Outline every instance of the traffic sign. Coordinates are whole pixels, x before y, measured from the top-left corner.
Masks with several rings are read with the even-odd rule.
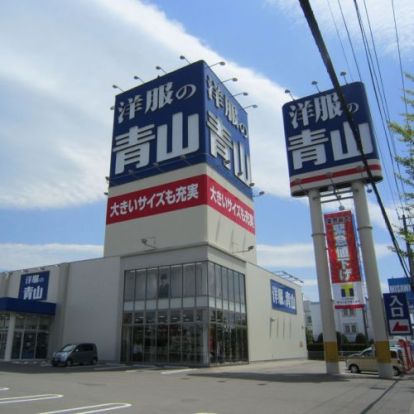
[[[384,295],[384,304],[387,318],[388,322],[388,329],[390,335],[411,335],[412,333],[411,324],[408,305],[407,298],[405,293],[389,293]]]

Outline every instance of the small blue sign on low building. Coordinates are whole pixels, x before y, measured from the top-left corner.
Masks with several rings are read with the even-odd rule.
[[[383,295],[384,299],[384,303],[388,325],[388,330],[390,335],[403,336],[408,336],[412,335],[412,331],[407,298],[405,293],[388,293]]]
[[[273,309],[293,314],[297,314],[296,303],[296,293],[294,289],[284,285],[274,280],[271,280],[271,300]]]
[[[21,276],[19,292],[18,298],[22,300],[35,301],[39,301],[46,300],[48,291],[49,275],[50,271],[42,271],[42,272],[23,274]]]

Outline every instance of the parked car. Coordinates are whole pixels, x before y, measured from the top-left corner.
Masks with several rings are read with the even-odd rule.
[[[364,371],[377,372],[378,368],[377,361],[375,355],[375,348],[370,347],[358,353],[348,356],[346,360],[346,367],[350,372],[354,373],[358,373]],[[393,372],[394,376],[399,376],[404,370],[403,363],[403,359],[401,349],[394,347],[390,347],[391,357],[391,363],[393,368]]]
[[[58,352],[54,352],[52,358],[52,365],[55,366],[62,365],[67,366],[71,366],[75,364],[91,364],[95,365],[98,361],[98,357],[97,348],[94,343],[75,343],[71,344],[68,344],[61,348]]]

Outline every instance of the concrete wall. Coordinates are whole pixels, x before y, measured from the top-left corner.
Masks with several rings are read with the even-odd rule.
[[[250,361],[255,361],[292,358],[307,358],[304,317],[302,294],[300,286],[280,278],[269,272],[255,265],[247,263],[246,268],[246,282],[248,325],[249,355]],[[297,313],[293,314],[287,313],[272,309],[270,280],[272,279],[295,290],[296,296]]]
[[[72,342],[93,342],[97,344],[99,360],[119,360],[120,352],[121,325],[122,315],[122,289],[123,283],[120,274],[120,257],[84,261],[71,263],[68,271],[67,292],[61,329],[62,328],[61,345]]]

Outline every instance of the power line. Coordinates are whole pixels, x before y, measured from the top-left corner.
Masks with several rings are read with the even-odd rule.
[[[390,137],[389,118],[389,111],[385,96],[384,83],[383,85],[379,62],[376,54],[377,70],[376,70],[367,37],[365,31],[361,14],[356,0],[354,0],[354,4],[358,22],[361,33],[371,81],[383,129],[389,156],[390,157],[393,176],[401,208],[402,208],[401,191],[399,187],[395,170],[395,161],[396,149],[393,145],[394,153],[391,148],[390,142],[393,142]],[[394,192],[391,186],[391,182],[388,171],[387,164],[383,163],[387,178],[387,182],[394,205],[395,209],[397,210],[396,203],[394,197]],[[368,12],[365,6],[368,24],[370,29],[372,46],[373,46],[374,52],[376,52],[375,43],[370,24]],[[379,145],[380,153],[382,148]]]
[[[398,193],[401,194],[406,192],[404,182],[401,180],[397,181],[397,175],[395,171],[395,160],[397,153],[395,142],[394,132],[390,127],[390,123],[391,121],[389,108],[385,91],[385,89],[378,57],[373,34],[368,11],[366,3],[366,0],[363,0],[366,15],[370,33],[373,48],[379,76],[382,93],[383,100],[384,112],[386,116],[387,125],[390,136],[390,140],[393,151],[392,156],[390,150],[390,157],[391,159],[396,187]],[[397,163],[397,167],[399,176],[401,177],[400,163]],[[400,202],[402,198],[399,196]],[[400,187],[401,184],[402,190]]]
[[[354,0],[354,3],[362,35],[364,39],[364,45],[367,57],[368,65],[370,65],[369,57],[370,58],[373,72],[378,72],[378,78],[375,74],[375,79],[381,100],[382,108],[384,114],[383,118],[378,98],[377,101],[385,135],[393,172],[393,176],[401,210],[404,211],[402,195],[406,193],[405,183],[402,179],[400,164],[396,162],[397,151],[394,132],[390,126],[391,121],[389,109],[383,80],[374,38],[367,6],[366,4],[366,0],[363,0],[365,12],[370,33],[371,41],[376,63],[376,69],[370,52],[369,43],[366,37],[362,20],[356,0]],[[394,203],[399,221],[401,218],[396,207],[392,189],[390,193]],[[371,79],[376,97],[375,86],[374,80],[371,75]],[[396,28],[395,12],[393,10],[394,18],[394,23]],[[400,59],[400,65],[401,63],[401,55],[399,55]],[[397,175],[396,169],[399,171]],[[398,40],[398,33],[397,35],[397,42]],[[386,124],[384,118],[385,116]]]
[[[353,45],[345,18],[343,12],[342,7],[339,0],[337,0],[338,4],[342,18],[342,20],[346,30],[348,39],[351,49],[354,60],[356,66],[360,82],[362,79],[362,78],[358,63]]]
[[[402,268],[407,278],[411,279],[406,265],[402,257],[398,242],[395,236],[377,187],[366,157],[364,153],[358,127],[355,123],[352,115],[349,110],[340,85],[334,68],[317,23],[311,7],[308,0],[299,0],[309,26],[320,53],[325,66],[345,114],[350,127],[352,131],[359,151],[361,155],[361,159],[364,165],[368,178],[376,196],[377,201],[395,249]]]
[[[330,2],[330,0],[326,0],[335,29],[341,46],[342,52],[344,56],[346,63],[347,68],[351,79],[351,82],[353,82],[353,77],[351,69],[345,49],[340,34],[339,29],[337,25],[336,20],[334,16]]]
[[[405,106],[406,124],[408,127],[408,107],[407,103],[405,86],[404,75],[402,64],[402,63],[399,38],[397,26],[396,19],[395,15],[394,0],[391,0],[394,24],[396,36],[397,47],[399,62],[400,71],[402,87],[403,89],[403,98]]]
[[[382,90],[382,94],[385,106],[388,122],[390,118],[387,99],[386,97],[384,84],[382,76],[381,68],[379,62],[377,51],[375,44],[372,28],[370,19],[367,6],[366,4],[366,0],[363,0],[365,12],[367,20],[372,44],[376,63],[378,73]]]

